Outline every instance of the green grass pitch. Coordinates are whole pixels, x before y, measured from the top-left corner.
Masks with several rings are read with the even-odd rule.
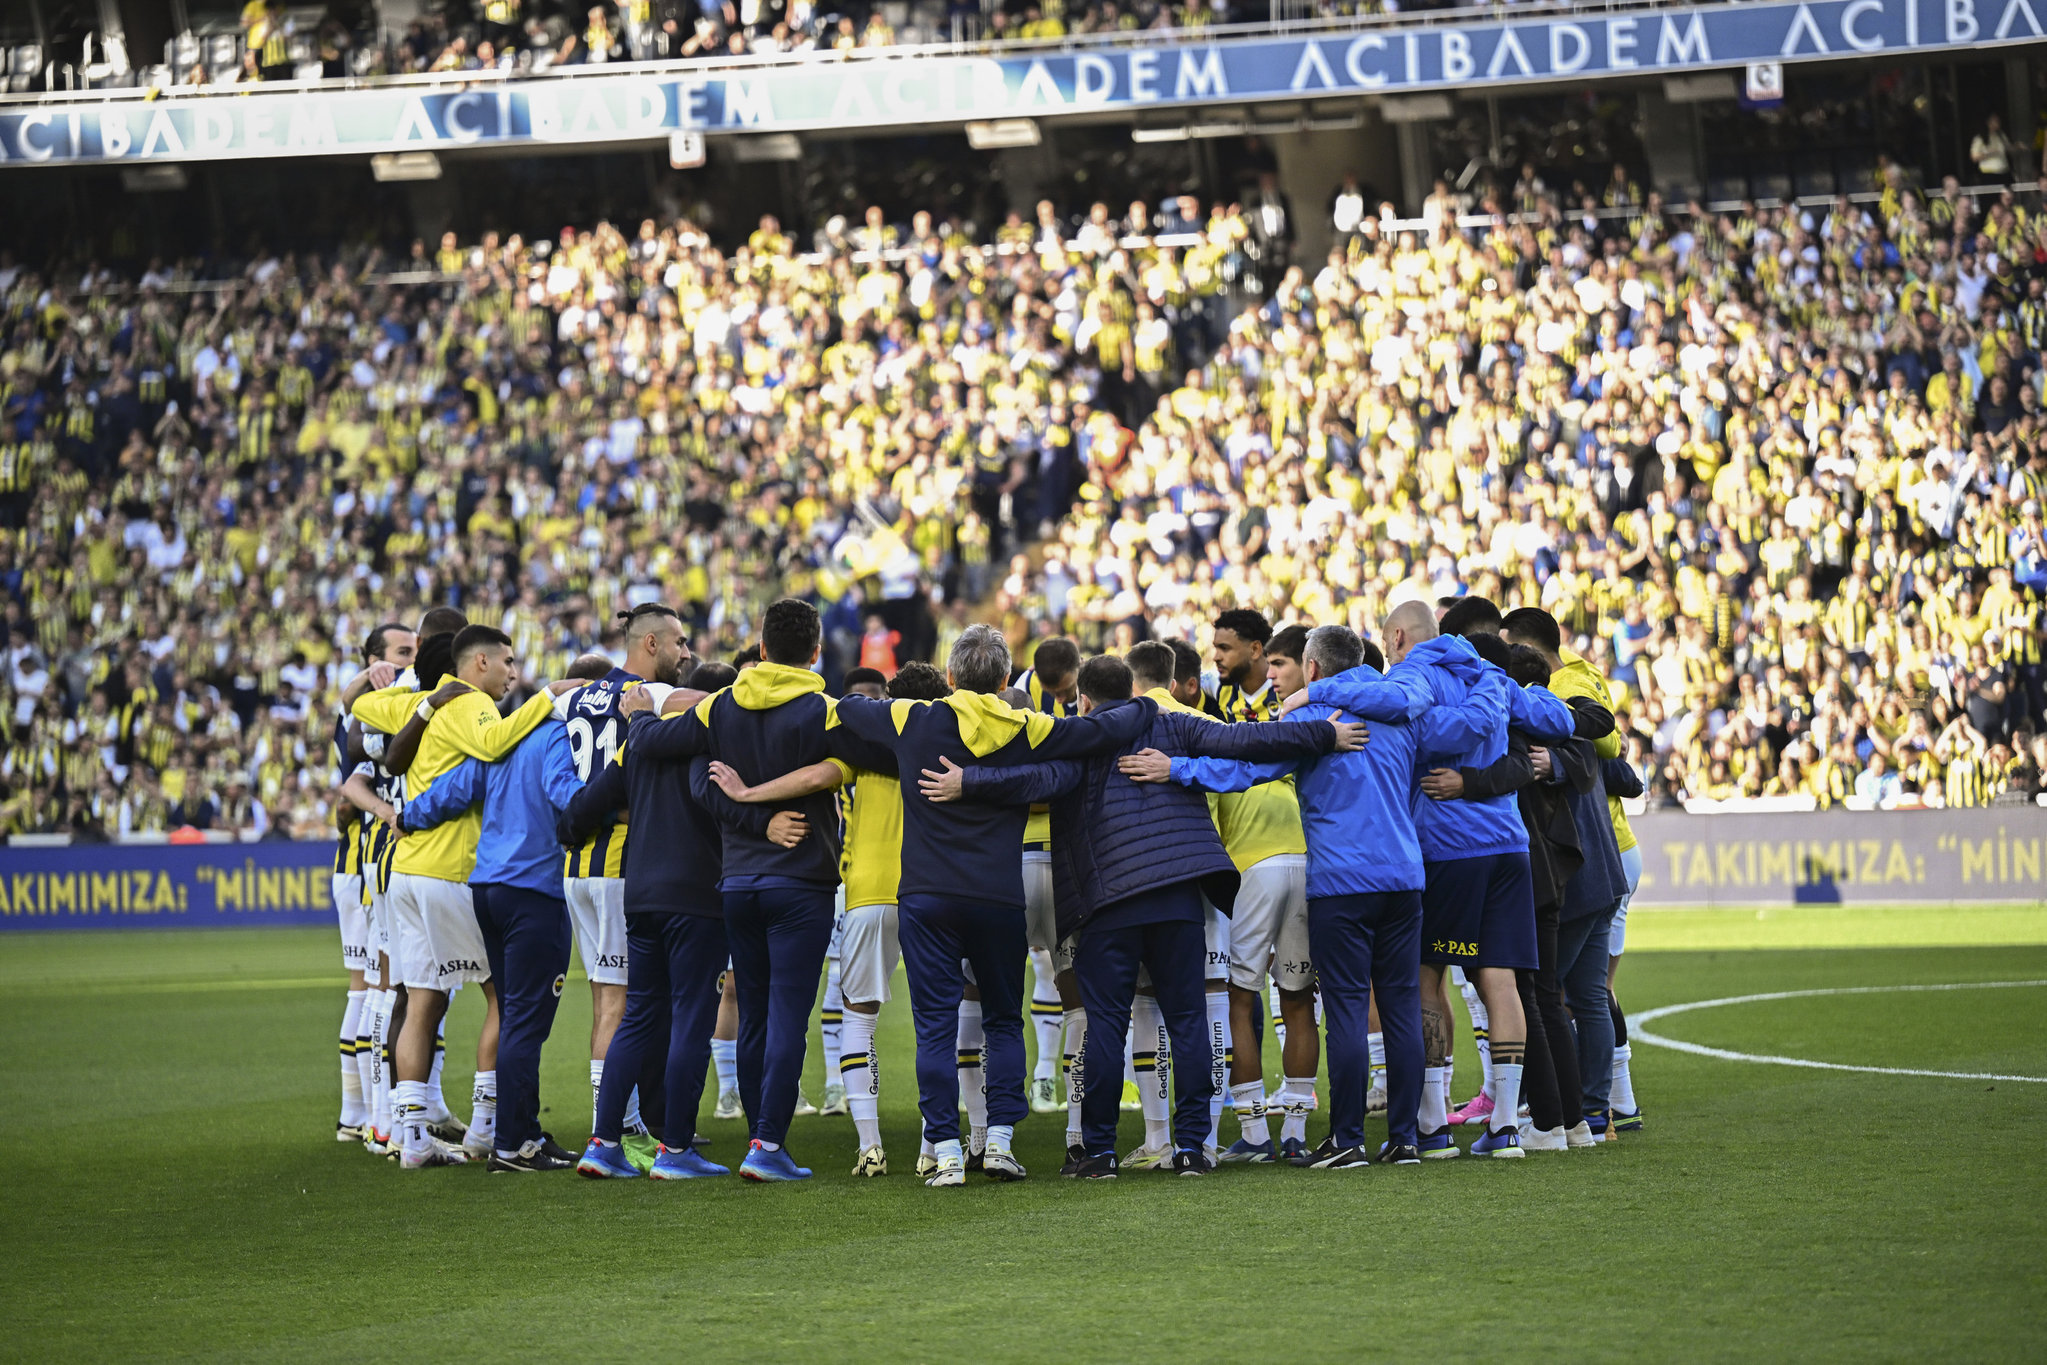
[[[917,1144],[907,1011],[901,998],[883,1014],[884,1127],[894,1174],[856,1183],[849,1120],[799,1118],[790,1145],[820,1178],[799,1187],[488,1177],[479,1169],[410,1173],[332,1141],[340,996],[331,929],[7,936],[0,944],[0,1128],[10,1160],[0,1183],[0,1358],[421,1358],[934,1360],[1499,1359],[1503,1351],[1568,1359],[2037,1359],[2047,1320],[2047,1085],[1815,1071],[1694,1056],[1636,1044],[1635,1073],[1649,1128],[1590,1152],[1333,1174],[1235,1167],[1199,1182],[1144,1175],[1083,1187],[1056,1178],[1062,1121],[1035,1115],[1018,1133],[1029,1182],[932,1192],[910,1175]],[[1619,988],[1629,1010],[1775,990],[2047,978],[2047,911],[1639,912]],[[1855,1064],[2047,1077],[2047,986],[1810,998],[1702,1010],[1658,1021],[1658,1032],[1718,1048]],[[587,992],[573,980],[545,1064],[546,1123],[571,1147],[588,1135]],[[468,992],[454,1012],[446,1090],[463,1109],[479,1002]],[[740,1125],[705,1120],[716,1158],[737,1160]],[[1462,1036],[1457,1097],[1477,1087],[1477,1066]]]

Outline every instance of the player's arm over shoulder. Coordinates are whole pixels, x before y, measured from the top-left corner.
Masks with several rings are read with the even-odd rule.
[[[409,688],[395,686],[358,697],[351,709],[351,715],[368,727],[389,734],[395,734],[415,712],[421,694]]]

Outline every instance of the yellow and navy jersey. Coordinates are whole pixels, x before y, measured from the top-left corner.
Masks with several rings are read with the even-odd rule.
[[[1011,685],[1028,696],[1032,710],[1058,718],[1066,718],[1077,714],[1077,700],[1072,704],[1061,701],[1056,694],[1045,688],[1034,670],[1027,670]],[[1049,805],[1032,806],[1025,830],[1024,843],[1041,851],[1049,847],[1051,836]]]
[[[338,832],[332,870],[335,875],[357,875],[361,869],[361,841],[359,825],[353,824],[348,828]]]
[[[389,827],[368,813],[362,812],[353,836],[357,843],[357,868],[365,874],[364,898],[366,904],[372,891],[380,892],[388,888],[391,858],[396,842]],[[395,809],[402,809],[405,797],[404,776],[387,773],[378,763],[367,761],[357,765],[351,774],[364,777],[377,796]]]
[[[846,813],[842,864],[847,908],[896,903],[899,893],[904,816],[901,789],[897,776],[859,768],[852,785],[841,792],[841,807]]]
[[[1204,692],[1201,710],[1212,718],[1232,722],[1273,720],[1279,715],[1280,699],[1268,678],[1258,689],[1248,691],[1240,686],[1224,681],[1218,682],[1214,693]]]
[[[1271,857],[1289,854],[1303,855],[1307,852],[1295,784],[1291,775],[1271,782],[1260,783],[1242,792],[1208,796],[1210,813],[1225,850],[1240,873]],[[1161,709],[1204,715],[1208,713],[1178,702],[1165,689],[1155,688],[1143,694],[1157,702]]]
[[[388,893],[398,841],[388,826],[382,822],[366,818],[363,860],[365,905],[369,902],[373,894]]]
[[[566,708],[566,733],[573,767],[580,782],[586,783],[607,764],[617,761],[625,739],[627,723],[621,708],[624,694],[642,683],[638,676],[614,669],[610,674],[572,693]],[[605,824],[587,843],[566,853],[564,877],[596,877],[623,878],[627,843],[627,824],[622,817]]]
[[[1956,753],[1949,761],[1944,776],[1946,804],[1949,808],[1971,808],[1987,805],[1992,794],[1987,761],[1983,756],[1967,750]]]
[[[1056,694],[1045,688],[1034,669],[1024,671],[1011,685],[1029,696],[1031,709],[1056,717],[1068,717],[1076,714],[1078,694],[1074,703],[1062,702]]]

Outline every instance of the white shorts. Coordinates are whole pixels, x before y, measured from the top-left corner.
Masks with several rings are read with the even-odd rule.
[[[1204,898],[1206,920],[1204,928],[1205,946],[1204,980],[1211,982],[1224,980],[1230,975],[1234,952],[1234,927],[1230,918],[1206,902]]]
[[[840,944],[839,980],[842,998],[849,1002],[866,1003],[887,1002],[891,997],[890,984],[900,959],[898,906],[891,903],[878,903],[848,909],[842,916],[838,936]]]
[[[1058,942],[1053,874],[1049,852],[1025,851],[1022,855],[1021,870],[1025,901],[1027,945],[1033,951],[1052,951]]]
[[[1231,922],[1230,984],[1245,990],[1259,991],[1268,973],[1284,991],[1305,991],[1313,985],[1305,894],[1306,855],[1284,854],[1265,858],[1243,872]]]
[[[627,985],[627,937],[623,906],[623,879],[606,877],[565,878],[565,898],[578,949],[587,977],[593,984]]]
[[[1628,879],[1628,893],[1622,900],[1612,922],[1609,940],[1609,957],[1623,956],[1625,945],[1625,935],[1627,915],[1633,895],[1639,886],[1643,872],[1642,852],[1639,845],[1621,853],[1621,860]]]
[[[382,989],[396,988],[396,974],[394,967],[391,980],[386,981],[378,966],[380,958],[389,961],[392,948],[388,893],[376,890],[376,871],[365,872],[366,915],[368,938],[368,958],[365,970],[365,984]]]
[[[449,993],[465,982],[491,979],[482,933],[474,912],[471,889],[465,884],[413,874],[392,873],[388,895],[392,930],[392,967],[398,979],[405,987]]]
[[[363,879],[360,873],[348,874],[332,874],[331,885],[339,922],[344,969],[352,972],[370,970],[370,930],[367,910],[363,903]]]

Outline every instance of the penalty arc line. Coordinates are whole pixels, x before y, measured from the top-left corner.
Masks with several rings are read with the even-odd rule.
[[[1629,1018],[1629,1034],[1659,1047],[1716,1059],[1871,1074],[2047,1084],[2047,1077],[1842,1064],[1793,1057],[1745,1053],[1667,1038],[1642,1026],[1654,1020],[1696,1010],[1750,1003],[1833,996],[2036,987],[2047,986],[2047,979],[1812,989],[1754,994],[1665,1006]]]

